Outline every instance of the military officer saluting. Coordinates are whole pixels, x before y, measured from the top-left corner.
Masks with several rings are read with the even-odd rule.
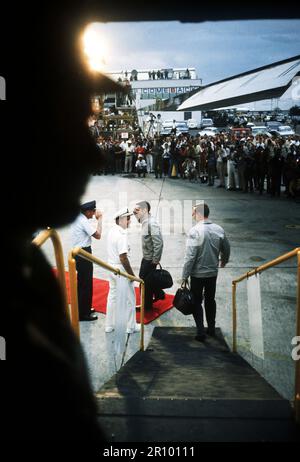
[[[79,247],[89,253],[92,253],[91,245],[92,237],[98,240],[101,238],[102,230],[102,213],[98,210],[96,210],[96,200],[82,204],[80,208],[81,212],[75,221],[72,226],[72,243],[73,247]],[[93,263],[79,256],[76,256],[77,281],[78,293],[79,321],[93,321],[98,319],[92,308],[93,284]],[[93,218],[94,215],[97,221],[96,231],[89,220]]]

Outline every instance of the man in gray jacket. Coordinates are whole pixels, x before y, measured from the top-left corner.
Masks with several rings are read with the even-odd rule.
[[[147,201],[142,201],[137,203],[133,211],[134,214],[138,222],[142,224],[142,245],[143,257],[140,268],[139,277],[145,281],[145,311],[151,311],[153,301],[166,298],[163,290],[153,287],[147,280],[147,276],[154,270],[159,263],[161,259],[163,248],[163,241],[160,228],[158,224],[150,213],[150,205]],[[152,299],[154,294],[154,300]]]
[[[213,223],[208,219],[209,213],[209,207],[206,203],[194,206],[192,214],[197,223],[190,231],[188,236],[182,276],[184,282],[191,276],[191,290],[195,299],[195,309],[193,314],[197,329],[197,334],[195,339],[199,341],[204,341],[206,337],[203,322],[203,311],[202,307],[203,291],[205,300],[204,304],[207,324],[208,326],[207,333],[211,336],[215,335],[216,301],[215,303],[216,282],[218,273],[219,261],[219,255],[221,256],[220,265],[223,269],[228,262],[230,255],[230,246],[228,240],[222,227]]]

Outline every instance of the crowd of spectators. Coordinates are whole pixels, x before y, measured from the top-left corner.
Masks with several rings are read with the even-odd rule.
[[[136,174],[151,175],[155,178],[161,178],[168,177],[174,179],[180,178],[204,185],[238,191],[262,194],[266,193],[278,197],[283,193],[290,198],[294,198],[300,195],[300,137],[296,135],[287,138],[269,137],[265,135],[253,136],[237,140],[227,132],[212,137],[206,136],[174,135],[149,139],[141,134],[135,137],[132,135],[128,140],[114,140],[110,137],[105,138],[98,135],[96,142],[101,152],[101,158],[105,158],[104,167],[100,167],[94,174]],[[143,171],[138,170],[143,164]]]
[[[149,80],[173,79],[175,74],[175,78],[184,79],[190,79],[191,75],[190,70],[187,68],[184,72],[180,71],[175,71],[172,69],[168,69],[148,70],[148,76]],[[119,83],[124,82],[132,81],[136,81],[139,79],[138,72],[139,71],[133,70],[129,72],[126,69],[125,73],[123,70],[117,80]]]

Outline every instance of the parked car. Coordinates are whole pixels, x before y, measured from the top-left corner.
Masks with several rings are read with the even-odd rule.
[[[263,126],[253,126],[255,127],[251,127],[252,134],[254,137],[258,135],[265,135],[269,137],[271,137],[272,136],[268,128],[269,127]]]
[[[281,127],[281,122],[275,121],[269,121],[267,123],[266,121],[266,126],[270,132],[272,130],[277,130],[280,125]]]
[[[287,126],[279,126],[277,130],[270,130],[271,134],[276,136],[285,137],[291,136],[295,135],[295,131],[289,126],[285,125]]]
[[[198,123],[196,119],[188,119],[187,122],[188,128],[191,129],[197,129],[198,127]]]
[[[189,129],[189,127],[186,121],[181,121],[183,122],[176,122],[176,133],[180,132],[181,133],[188,133]]]
[[[276,117],[276,121],[281,122],[281,123],[285,121],[286,119],[286,118],[285,114],[277,114]]]
[[[160,133],[160,135],[170,135],[171,133],[172,127],[166,127],[168,128],[163,128]]]
[[[207,128],[198,132],[199,135],[202,136],[214,136],[220,133],[219,129],[215,127],[207,127]]]
[[[162,125],[163,129],[168,128],[172,128],[173,126],[173,120],[167,120],[163,121]]]
[[[174,121],[170,119],[171,120],[167,120],[163,121],[162,125],[162,129],[160,133],[162,135],[170,135],[173,127]],[[178,132],[177,127],[178,122],[175,121],[176,128],[176,132]]]
[[[201,122],[200,126],[202,129],[205,128],[210,127],[214,125],[213,122],[214,121],[210,118],[203,118]]]
[[[184,134],[189,132],[189,128],[186,122],[184,121],[176,121],[176,136],[183,133]],[[173,121],[165,121],[167,122],[163,123],[163,128],[161,131],[161,135],[170,135],[173,127]],[[165,123],[165,127],[164,125]]]

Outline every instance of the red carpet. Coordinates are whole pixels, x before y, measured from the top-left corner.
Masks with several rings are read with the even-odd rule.
[[[106,306],[109,289],[109,281],[93,278],[93,299],[92,306],[97,312],[106,313]],[[149,323],[160,316],[165,312],[169,310],[173,307],[173,303],[174,295],[166,294],[165,300],[160,300],[154,303],[152,311],[145,313],[144,320],[144,325]],[[70,300],[69,289],[69,275],[66,271],[66,282],[68,295],[68,299]],[[140,303],[140,295],[138,287],[135,288],[136,294],[136,300],[138,306]],[[138,311],[136,316],[137,322],[140,322],[140,314]]]

